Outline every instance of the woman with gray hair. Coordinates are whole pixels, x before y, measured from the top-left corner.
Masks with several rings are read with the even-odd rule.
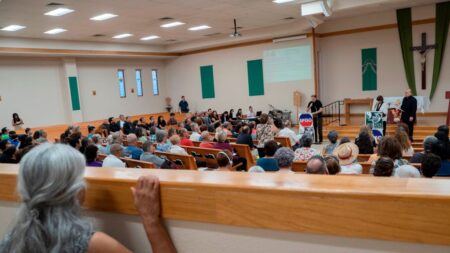
[[[277,160],[279,168],[279,172],[288,172],[293,173],[292,169],[291,171],[292,164],[294,160],[295,155],[293,150],[289,148],[283,147],[281,148],[279,148],[275,153],[274,158]]]
[[[58,144],[42,144],[30,151],[22,160],[19,168],[18,179],[18,189],[21,199],[17,220],[11,231],[0,244],[0,252],[10,253],[23,252],[79,253],[100,252],[131,252],[121,244],[106,234],[94,231],[90,222],[81,215],[85,191],[84,173],[85,167],[85,159],[78,151],[66,145]],[[136,208],[142,217],[145,230],[154,252],[176,252],[170,238],[161,222],[160,216],[159,183],[156,177],[141,177],[136,187],[132,189]]]

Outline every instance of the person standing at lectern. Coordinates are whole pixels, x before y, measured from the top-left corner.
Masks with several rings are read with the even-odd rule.
[[[313,116],[313,121],[315,133],[315,143],[322,143],[323,139],[322,128],[323,120],[322,118],[323,106],[320,100],[318,100],[316,95],[312,95],[311,97],[311,101],[308,103],[307,108],[307,112],[310,112]]]
[[[380,95],[376,98],[377,102],[377,103],[373,105],[372,111],[382,112],[383,130],[383,136],[387,135],[386,134],[387,115],[388,111],[388,107],[386,103],[384,103],[384,99],[383,96]]]
[[[403,99],[401,106],[402,113],[401,116],[401,122],[407,124],[409,131],[409,138],[412,142],[413,140],[413,136],[414,124],[416,121],[417,101],[412,95],[411,89],[407,89],[405,92],[405,96]]]
[[[189,111],[189,105],[187,101],[185,100],[185,96],[183,96],[182,95],[181,100],[179,103],[179,107],[181,112],[184,113],[188,113]]]

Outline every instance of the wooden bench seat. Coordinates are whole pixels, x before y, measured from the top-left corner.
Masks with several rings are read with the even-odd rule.
[[[247,161],[247,169],[251,168],[252,166],[256,165],[256,161],[252,154],[249,146],[245,144],[242,144],[230,143],[231,145],[238,155],[239,156],[246,159]]]
[[[275,141],[281,145],[283,147],[291,148],[292,146],[289,138],[288,137],[276,136],[274,137],[274,141]]]
[[[182,146],[187,152],[187,153],[191,155],[197,160],[203,161],[206,163],[208,168],[217,168],[218,164],[216,159],[217,155],[222,150],[216,149],[204,148],[198,147],[194,147]]]
[[[128,168],[156,168],[156,167],[153,163],[144,161],[137,160],[129,158],[124,157],[120,157],[120,161],[121,160],[126,164]],[[97,157],[99,161],[103,161],[107,156],[106,154],[98,154]]]
[[[197,170],[197,165],[194,157],[190,155],[172,154],[174,153],[163,152],[155,151],[155,155],[169,159],[169,160],[181,165],[183,169],[192,170]]]

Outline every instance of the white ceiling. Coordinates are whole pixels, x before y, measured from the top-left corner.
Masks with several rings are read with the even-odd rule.
[[[0,27],[15,24],[23,25],[28,28],[15,32],[0,31],[0,36],[8,36],[24,38],[55,39],[63,40],[132,43],[138,43],[152,45],[169,45],[198,42],[203,43],[212,40],[224,39],[229,40],[228,36],[232,31],[234,17],[238,20],[238,26],[244,27],[240,31],[243,35],[260,33],[264,28],[285,27],[277,33],[268,34],[268,36],[288,35],[308,28],[306,20],[300,16],[300,0],[287,4],[276,4],[269,0],[2,0],[0,4]],[[434,0],[334,0],[334,13],[331,19],[393,9],[434,3],[440,1]],[[76,11],[60,17],[43,16],[45,12],[58,8],[46,6],[50,2],[62,3],[66,7]],[[186,25],[168,29],[160,28],[162,17],[170,17],[186,23]],[[107,12],[117,14],[118,17],[104,21],[92,21],[88,18]],[[186,30],[192,26],[202,25],[203,23],[213,28],[195,32]],[[47,35],[43,32],[58,27],[69,31],[56,35]],[[134,37],[118,40],[111,37],[122,33],[132,33]],[[145,42],[138,39],[150,35],[159,35],[160,39]],[[94,34],[104,34],[104,37],[93,37]],[[284,20],[292,16],[294,20]],[[208,34],[218,34],[213,36],[204,36]]]

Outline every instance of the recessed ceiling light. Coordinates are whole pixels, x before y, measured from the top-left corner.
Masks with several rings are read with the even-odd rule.
[[[134,35],[126,33],[125,34],[121,34],[114,36],[113,37],[113,38],[118,39],[120,39],[132,36]]]
[[[56,29],[52,29],[43,33],[48,34],[56,34],[68,31],[66,29],[58,28],[54,28]]]
[[[151,35],[151,36],[144,37],[139,40],[145,40],[143,41],[157,39],[161,37],[155,35]]]
[[[119,16],[114,14],[108,13],[104,13],[106,14],[103,14],[90,18],[90,20],[101,21],[116,17]]]
[[[160,27],[167,28],[169,28],[179,26],[186,24],[185,23],[177,21],[175,22],[173,22],[161,25]]]
[[[1,29],[1,30],[6,31],[16,31],[26,28],[25,26],[17,25],[10,25],[8,26],[7,26]]]
[[[74,10],[66,8],[57,8],[57,9],[50,11],[44,14],[44,15],[53,16],[62,16],[69,13],[74,12]]]
[[[195,31],[207,29],[211,28],[210,26],[206,25],[199,25],[201,26],[192,27],[187,30],[194,31]]]
[[[274,3],[278,3],[279,4],[291,2],[296,1],[294,0],[273,0]]]

